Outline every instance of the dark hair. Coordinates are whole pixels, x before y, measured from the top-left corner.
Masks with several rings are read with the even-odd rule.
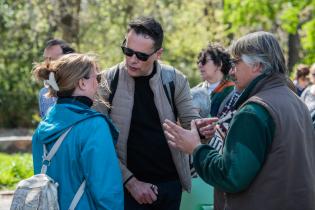
[[[208,58],[212,59],[213,63],[218,66],[221,66],[221,71],[225,76],[228,75],[229,72],[232,66],[231,61],[231,57],[229,53],[219,44],[213,44],[209,43],[207,47],[207,48],[202,49],[198,56],[198,63],[205,63],[207,58]]]
[[[296,69],[296,79],[303,78],[307,77],[309,75],[310,71],[310,70],[309,66],[303,64],[299,64]]]
[[[63,54],[68,54],[73,53],[76,51],[71,47],[70,46],[70,45],[64,41],[59,39],[52,39],[48,41],[47,40],[46,47],[44,48],[48,48],[52,46],[59,45],[61,48],[63,52]]]
[[[153,39],[154,43],[154,47],[156,51],[162,47],[164,32],[163,34],[163,30],[159,22],[157,22],[154,18],[150,17],[145,17],[141,16],[143,17],[139,17],[133,20],[128,23],[128,30],[126,31],[130,32],[130,30],[134,30],[136,34],[146,35]]]

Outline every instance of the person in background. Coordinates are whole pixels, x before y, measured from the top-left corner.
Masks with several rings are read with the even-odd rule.
[[[121,165],[125,189],[125,210],[148,210],[152,209],[179,210],[182,190],[190,191],[191,185],[191,177],[188,156],[180,151],[169,147],[162,128],[162,122],[166,119],[170,119],[174,122],[178,120],[184,127],[189,128],[191,120],[200,117],[197,113],[193,111],[189,85],[186,77],[173,67],[165,65],[158,61],[161,57],[163,50],[162,46],[164,34],[160,23],[151,17],[140,17],[129,22],[125,39],[121,47],[126,59],[121,63],[116,65],[103,73],[102,77],[112,87],[116,77],[117,85],[115,93],[112,97],[112,106],[109,114],[113,121],[121,131],[116,148]],[[175,100],[169,100],[163,85],[163,78],[167,72],[171,72],[174,92],[168,96]],[[101,86],[100,93],[105,98],[109,98],[109,92]],[[108,108],[99,106],[98,110],[104,113],[108,112]],[[178,113],[176,118],[174,108]]]
[[[206,118],[212,116],[222,119],[228,117],[224,122],[220,124],[213,137],[202,141],[203,143],[207,143],[221,153],[223,148],[225,136],[226,136],[230,122],[234,113],[234,105],[240,95],[240,91],[235,88],[231,76],[229,73],[232,67],[230,54],[224,48],[217,44],[209,44],[207,48],[202,50],[198,58],[198,66],[200,70],[202,78],[205,81],[192,89],[191,91],[193,98],[193,103],[195,108],[199,108],[199,113],[202,118]],[[223,192],[221,192],[217,189],[214,189],[214,206],[216,210],[222,209],[217,205],[219,204],[218,199],[223,199]],[[194,189],[196,191],[202,189]],[[206,60],[207,62],[203,65]],[[211,85],[212,83],[216,85]]]
[[[241,92],[236,89],[229,73],[232,67],[230,54],[223,47],[218,44],[210,44],[200,52],[197,63],[200,70],[201,76],[204,82],[191,89],[193,100],[194,108],[198,110],[201,117],[205,118],[208,117],[214,117],[223,118],[230,114],[230,119],[232,118],[232,108],[240,95]],[[207,141],[211,146],[215,147],[219,152],[223,147],[223,140],[228,128],[228,123],[230,120],[226,120],[221,126],[221,133],[217,132],[214,137]]]
[[[301,64],[297,66],[296,73],[296,77],[294,81],[293,82],[296,88],[296,89],[298,96],[301,96],[304,90],[306,89],[310,82],[308,77],[310,72],[309,70],[309,66],[302,64]]]
[[[48,97],[57,97],[57,102],[52,107],[43,120],[39,124],[34,133],[32,140],[32,144],[34,168],[34,174],[39,174],[44,163],[43,158],[43,146],[47,147],[47,152],[49,152],[59,137],[70,128],[71,128],[54,157],[52,159],[47,167],[47,175],[51,177],[59,184],[58,191],[58,201],[61,210],[67,210],[80,186],[85,181],[86,183],[83,194],[78,204],[75,209],[80,210],[99,209],[108,210],[124,210],[122,178],[118,160],[113,143],[113,138],[117,140],[118,133],[116,129],[106,116],[90,108],[92,105],[96,95],[100,78],[98,65],[95,59],[91,56],[83,54],[70,54],[61,57],[60,59],[53,61],[48,61],[36,65],[33,71],[35,78],[45,81],[48,86]]]
[[[171,122],[166,120],[163,126],[170,145],[185,152],[193,154],[193,163],[198,175],[211,185],[225,193],[224,198],[220,204],[226,210],[266,210],[277,210],[282,209],[291,210],[302,209],[315,210],[315,177],[314,173],[315,167],[315,133],[309,112],[306,106],[288,86],[287,73],[284,56],[277,40],[271,33],[261,31],[248,34],[242,37],[232,44],[231,51],[234,66],[231,72],[234,76],[237,89],[243,91],[235,106],[236,112],[233,117],[226,137],[222,154],[209,145],[201,144],[198,130],[202,133],[205,127],[214,126],[221,123],[217,118],[211,118],[192,121],[190,130],[186,130]]]
[[[311,84],[304,90],[301,96],[302,101],[306,104],[308,108],[311,113],[315,112],[315,63],[311,66],[310,71],[310,80]]]
[[[209,98],[204,100],[210,100],[210,111],[206,117],[213,116],[211,117],[216,117],[223,107],[219,107],[229,94],[233,91],[234,87],[234,83],[228,79],[228,75],[231,68],[230,57],[229,53],[219,44],[210,44],[199,53],[197,64],[200,71],[201,76],[204,81],[192,89],[192,92],[201,91],[204,89],[206,90]],[[201,110],[201,112],[205,113],[205,110]]]
[[[58,39],[51,39],[46,43],[46,47],[45,47],[43,56],[45,61],[49,61],[58,59],[59,58],[63,55],[71,53],[74,53],[75,51],[69,44],[62,40]],[[43,118],[46,114],[49,108],[55,103],[57,99],[54,97],[46,97],[47,91],[48,93],[48,89],[47,87],[43,87],[39,92],[39,109],[40,117]]]

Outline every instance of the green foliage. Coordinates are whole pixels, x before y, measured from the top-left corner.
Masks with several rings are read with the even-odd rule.
[[[224,15],[225,21],[231,25],[230,29],[226,32],[236,35],[238,37],[244,35],[244,33],[260,30],[272,31],[276,24],[275,17],[279,10],[281,2],[279,1],[262,0],[258,1],[246,0],[226,0],[224,8]]]
[[[45,33],[47,26],[43,27],[39,27],[45,22],[38,22],[39,26],[35,23],[36,15],[41,15],[34,13],[37,11],[32,8],[33,4],[28,4],[23,1],[5,1],[1,0],[0,14],[1,26],[0,33],[1,37],[0,48],[1,48],[0,55],[0,127],[16,127],[21,126],[28,127],[32,126],[32,115],[37,112],[36,90],[39,88],[31,78],[32,63],[40,58],[42,53],[44,39],[38,42],[38,37],[42,37]]]
[[[283,12],[280,18],[282,20],[283,24],[282,23],[282,28],[289,33],[294,34],[298,31],[297,30],[299,23],[299,16],[298,16],[300,11],[299,8],[291,7],[289,7]]]
[[[305,55],[303,59],[303,62],[310,64],[315,63],[315,20],[314,16],[315,10],[315,0],[313,0],[311,5],[308,7],[312,12],[313,10],[313,18],[308,21],[304,24],[302,26],[302,32],[303,30],[301,42],[303,48],[305,52]]]
[[[133,18],[142,15],[148,15],[153,16],[162,23],[165,32],[164,51],[161,61],[171,64],[183,72],[188,78],[192,87],[200,81],[200,75],[197,69],[196,60],[200,50],[206,46],[208,42],[219,42],[225,46],[229,45],[233,40],[249,32],[260,30],[270,31],[277,36],[284,50],[287,60],[292,59],[288,57],[289,46],[288,41],[288,34],[299,34],[301,47],[295,55],[301,58],[300,62],[310,64],[315,61],[315,17],[315,0],[261,0],[257,1],[249,0],[151,0],[113,0],[109,1],[93,0],[84,1],[80,0],[25,0],[21,1],[7,0],[0,0],[0,127],[34,127],[39,122],[38,112],[37,95],[41,85],[36,83],[32,77],[31,72],[33,63],[41,60],[45,42],[53,37],[65,39],[79,52],[88,52],[97,53],[102,69],[110,67],[123,59],[120,47],[121,43],[124,38],[128,21]]]
[[[288,57],[289,44],[288,35],[291,34],[297,34],[299,35],[302,48],[293,55],[301,58],[299,62],[301,63],[312,64],[315,60],[315,56],[314,52],[315,48],[315,42],[314,37],[315,29],[314,24],[315,4],[315,0],[307,0],[303,1],[297,0],[262,0],[258,1],[246,0],[224,0],[224,22],[230,26],[226,32],[226,35],[232,37],[236,38],[249,32],[261,30],[269,31],[275,34],[278,38],[285,52],[287,60],[296,59]]]
[[[33,174],[33,168],[32,155],[30,154],[13,154],[11,155],[3,153],[0,153],[0,189],[11,189],[15,188],[15,186],[20,180],[31,177]]]

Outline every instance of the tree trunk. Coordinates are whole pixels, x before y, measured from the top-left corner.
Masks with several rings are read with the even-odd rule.
[[[300,60],[299,52],[300,46],[300,37],[297,31],[296,34],[289,34],[288,39],[288,61],[287,63],[289,72],[292,72],[293,70],[294,65]]]
[[[53,1],[55,0],[50,0],[52,5],[54,5],[54,19],[57,24],[57,28],[58,27],[61,29],[62,39],[69,43],[75,43],[78,48],[79,46],[79,18],[81,7],[81,0],[61,0]]]

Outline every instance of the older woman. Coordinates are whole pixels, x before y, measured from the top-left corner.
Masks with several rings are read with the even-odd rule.
[[[32,142],[33,150],[34,172],[36,174],[43,173],[43,169],[47,168],[47,174],[55,181],[59,183],[58,192],[58,202],[61,210],[65,210],[72,206],[73,200],[76,193],[83,182],[86,183],[83,194],[75,209],[101,209],[112,210],[123,209],[123,191],[121,174],[113,143],[113,137],[117,137],[118,134],[111,122],[102,114],[91,109],[94,97],[98,88],[99,75],[98,74],[99,69],[97,64],[93,57],[82,54],[70,54],[61,57],[58,60],[36,65],[34,69],[34,74],[37,79],[44,80],[47,86],[49,86],[48,97],[58,97],[57,102],[47,114],[43,121],[41,121],[34,133]],[[47,152],[49,152],[59,137],[70,128],[71,129],[60,146],[57,152],[52,159],[49,165],[44,164],[43,157],[43,146],[47,147]]]
[[[217,116],[220,111],[222,111],[223,107],[221,107],[222,103],[225,99],[234,89],[234,83],[228,80],[228,75],[231,68],[230,56],[228,52],[221,46],[217,44],[210,44],[200,52],[197,63],[200,71],[201,76],[204,81],[192,89],[193,98],[196,94],[195,106],[200,109],[201,117]],[[200,94],[206,95],[203,93],[207,93],[208,97],[204,97],[201,101],[197,99]]]
[[[236,104],[237,111],[232,119],[222,154],[210,146],[201,144],[196,126],[202,126],[201,133],[205,130],[204,123],[211,127],[211,123],[218,119],[204,119],[192,124],[192,131],[186,130],[169,121],[163,125],[170,145],[183,151],[193,154],[194,166],[198,174],[209,184],[225,192],[225,198],[221,205],[224,209],[231,210],[262,210],[266,209],[271,210],[284,209],[288,210],[303,209],[315,209],[315,178],[314,174],[315,166],[315,135],[308,109],[300,99],[287,86],[286,70],[284,57],[279,44],[272,34],[265,32],[255,32],[242,37],[231,45],[231,53],[233,57],[234,67],[232,73],[235,77],[235,84],[239,90],[244,90]]]

